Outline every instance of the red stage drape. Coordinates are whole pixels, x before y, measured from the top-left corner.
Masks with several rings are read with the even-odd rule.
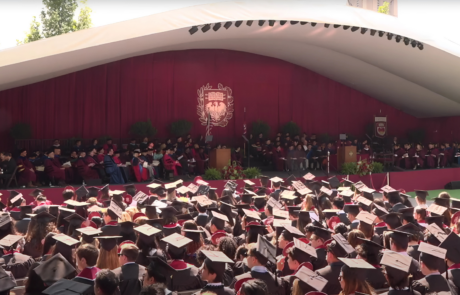
[[[157,138],[169,137],[169,126],[174,120],[185,119],[194,122],[193,135],[204,134],[206,128],[200,125],[197,113],[197,90],[208,83],[216,89],[219,83],[232,89],[234,98],[234,114],[226,127],[215,127],[211,130],[216,142],[236,138],[240,139],[243,131],[244,115],[243,110],[246,106],[248,124],[259,119],[268,122],[274,134],[281,125],[291,120],[297,123],[308,134],[328,133],[334,137],[341,133],[348,133],[360,137],[364,134],[366,124],[372,123],[375,115],[388,115],[389,135],[405,137],[406,131],[420,126],[420,120],[357,91],[302,67],[277,59],[243,52],[223,50],[187,50],[158,53],[134,57],[98,66],[41,82],[0,92],[0,137],[8,140],[8,131],[15,122],[26,122],[32,125],[34,138],[41,139],[81,137],[90,138],[108,135],[117,138],[129,138],[129,126],[137,121],[150,119],[158,131]],[[2,140],[3,148],[12,141]]]

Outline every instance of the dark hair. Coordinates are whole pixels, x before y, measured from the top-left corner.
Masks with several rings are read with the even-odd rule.
[[[400,279],[402,278],[397,274],[402,274],[402,271],[401,271],[397,269],[393,268],[383,265],[383,270],[386,271],[386,274],[389,286],[393,288],[402,290],[403,289],[409,286],[409,272],[404,278]],[[396,275],[392,273],[396,272],[396,274]],[[390,271],[388,270],[391,269]]]
[[[427,213],[426,208],[419,208],[415,209],[415,212],[420,215],[420,217],[423,219],[421,220],[425,220]]]
[[[234,261],[237,261],[242,255],[245,259],[248,255],[248,248],[247,250],[246,245],[242,245],[238,247],[235,254]]]
[[[391,238],[391,242],[394,244],[397,249],[402,250],[406,250],[408,246],[409,240],[409,238],[405,239],[397,239]]]
[[[338,209],[342,210],[344,206],[345,202],[344,202],[343,198],[339,197],[335,197],[333,200],[332,204],[338,208]]]
[[[378,254],[380,253],[377,251],[373,251],[370,249],[368,249],[369,245],[368,247],[366,243],[363,243],[363,244],[356,246],[355,250],[358,255],[367,262],[372,265],[376,265],[380,263],[380,260]]]
[[[439,246],[440,242],[435,236],[435,235],[432,234],[428,232],[425,236],[425,238],[424,238],[426,243],[436,246]]]
[[[49,232],[44,239],[43,250],[42,255],[46,255],[50,251],[51,247],[55,246],[56,242],[56,240],[52,237],[57,234],[53,232]]]
[[[215,282],[223,282],[223,273],[219,273],[218,270],[216,270],[212,263],[213,262],[209,259],[205,259],[204,262],[203,267],[205,267],[208,271],[209,273],[214,274],[216,275],[215,280]]]
[[[390,194],[388,198],[389,203],[395,205],[393,204],[402,203],[402,199],[399,195],[391,194]]]
[[[222,220],[214,217],[211,220],[211,225],[213,225],[219,230],[223,230],[225,225],[225,221]]]
[[[335,234],[342,234],[346,239],[348,235],[348,233],[347,235],[348,230],[347,226],[344,223],[340,222],[335,225],[334,229],[333,229]]]
[[[364,222],[360,221],[359,224],[358,229],[362,231],[367,239],[372,239],[372,238],[374,235],[374,229],[373,225],[370,225]]]
[[[232,238],[228,237],[224,237],[220,239],[218,245],[218,250],[222,252],[228,257],[231,259],[235,256],[237,248],[238,247],[236,243]]]
[[[144,286],[139,294],[140,295],[165,295],[165,287],[162,286],[158,284],[151,284],[153,285],[145,286]]]
[[[240,290],[241,295],[264,295],[269,293],[267,285],[261,280],[257,279],[255,280],[250,280],[243,283]]]
[[[164,273],[161,272],[161,268],[157,267],[157,266],[153,261],[146,269],[147,276],[150,278],[154,278],[155,282],[155,283],[159,283],[166,284],[167,280],[167,279]]]
[[[115,291],[116,291],[118,287],[119,281],[115,274],[111,271],[107,269],[102,269],[97,275],[95,281],[95,286],[101,290],[104,295],[113,295]]]
[[[46,237],[49,232],[53,232],[55,228],[54,223],[49,222],[48,218],[32,218],[29,224],[26,236],[25,237],[26,242],[31,244],[30,245],[40,253],[43,251],[42,239]]]
[[[439,269],[441,265],[442,259],[436,257],[432,255],[424,253],[421,253],[420,257],[420,261],[424,263],[426,267],[430,270],[439,270]]]
[[[253,256],[260,264],[264,266],[268,263],[268,259],[258,252],[256,248],[251,248],[249,251],[249,256]]]
[[[77,248],[76,253],[77,257],[80,259],[85,258],[86,262],[86,264],[90,267],[94,266],[96,265],[99,254],[99,252],[97,248],[91,244],[84,244]]]

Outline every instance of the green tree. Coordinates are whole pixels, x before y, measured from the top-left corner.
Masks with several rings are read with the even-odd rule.
[[[30,31],[26,33],[26,37],[23,42],[17,41],[18,45],[25,43],[29,43],[40,39],[47,38],[89,28],[92,26],[91,14],[92,10],[87,5],[87,0],[80,1],[81,9],[77,19],[74,19],[78,5],[77,0],[43,0],[44,7],[40,13],[41,23],[37,21],[35,16],[31,24]]]
[[[384,5],[379,6],[378,11],[380,13],[386,14],[388,15],[390,11],[390,3],[385,1],[383,4]]]
[[[26,37],[23,41],[17,40],[17,45],[20,45],[24,43],[28,43],[42,39],[43,37],[40,31],[40,22],[37,21],[35,16],[34,16],[30,26],[29,32],[27,34],[26,32]]]

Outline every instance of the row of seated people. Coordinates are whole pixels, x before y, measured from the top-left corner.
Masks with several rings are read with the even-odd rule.
[[[447,142],[446,144],[442,143],[438,145],[431,143],[428,144],[427,148],[420,144],[414,144],[406,143],[402,145],[397,142],[394,146],[394,165],[406,169],[421,169],[426,168],[430,169],[435,168],[443,168],[447,166],[452,166],[453,163],[456,163],[459,155],[458,149],[451,147]]]

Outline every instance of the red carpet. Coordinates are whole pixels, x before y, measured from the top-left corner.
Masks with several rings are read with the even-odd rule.
[[[446,169],[439,169],[397,172],[390,172],[390,186],[396,189],[403,189],[406,191],[414,191],[414,189],[433,190],[438,189],[442,189],[446,183],[453,181],[460,180],[460,168],[448,168]],[[368,186],[377,190],[387,184],[387,172],[370,176],[368,175],[361,177],[357,175],[351,175],[349,180],[356,182],[360,180]],[[44,188],[47,198],[56,204],[62,203],[62,195],[63,187],[57,188]],[[211,187],[216,187],[219,195],[227,181],[221,180],[209,181]],[[34,199],[29,195],[34,189],[16,189],[26,197],[27,203],[31,202]],[[146,187],[147,183],[136,184],[137,189],[145,192],[149,191]],[[5,190],[1,190],[2,196],[2,202],[6,203],[9,193]],[[123,190],[123,185],[110,185],[111,190],[119,189]],[[243,180],[236,180],[240,188],[244,186]],[[317,180],[325,180],[327,177],[316,177]],[[259,185],[260,181],[256,179],[252,181]],[[188,185],[191,181],[187,181],[183,184]],[[338,176],[339,179],[346,176]]]

